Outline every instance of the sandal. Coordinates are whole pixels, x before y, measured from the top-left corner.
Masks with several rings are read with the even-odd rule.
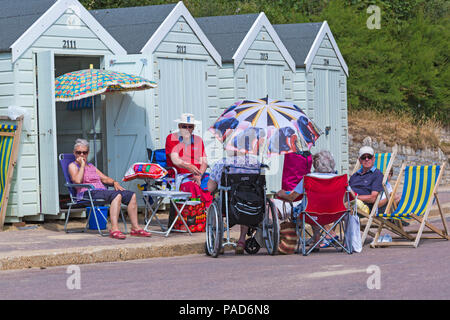
[[[122,240],[126,239],[125,233],[124,235],[120,230],[115,230],[117,231],[110,231],[109,234],[111,238]]]
[[[236,255],[240,255],[244,254],[245,242],[238,242],[236,247],[235,249],[235,253]]]
[[[132,236],[143,237],[151,237],[151,233],[146,231],[142,229],[138,229],[140,230],[131,230],[131,231],[130,235]]]
[[[331,246],[332,244],[332,240],[337,240],[340,238],[336,235],[335,237],[331,238],[325,238],[321,244],[318,246],[321,248],[327,248]]]

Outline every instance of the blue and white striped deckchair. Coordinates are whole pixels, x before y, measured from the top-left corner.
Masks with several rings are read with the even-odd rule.
[[[395,219],[399,220],[404,219],[410,220],[413,219],[419,222],[421,227],[416,231],[409,231],[407,237],[400,237],[400,239],[407,238],[407,242],[402,241],[384,242],[377,242],[383,228],[392,229],[382,222],[379,227],[372,246],[399,245],[410,245],[417,247],[422,236],[422,233],[434,233],[438,234],[438,239],[444,239],[449,240],[448,229],[439,202],[437,195],[437,188],[444,171],[446,162],[439,166],[407,166],[403,164],[401,170],[400,174],[393,191],[395,193],[402,175],[404,171],[404,184],[401,199],[396,210],[391,213],[388,209],[392,206],[393,198],[388,202],[386,213],[377,214],[377,218],[390,219]],[[441,230],[431,224],[428,220],[428,216],[434,199],[436,199],[444,228],[445,229]],[[424,231],[425,226],[432,231]],[[411,236],[416,232],[416,237]]]
[[[15,124],[11,124],[12,121],[7,117],[1,116],[0,121],[4,122],[8,121],[10,123],[0,123],[0,229],[2,231],[6,214],[6,210],[8,203],[10,186],[13,174],[13,170],[16,163],[21,131],[22,125],[23,117],[19,117]]]
[[[380,170],[383,174],[383,183],[384,193],[389,201],[389,194],[387,191],[386,184],[389,173],[392,167],[397,154],[397,149],[395,146],[392,153],[377,153],[374,155],[375,159],[374,166]],[[358,210],[358,213],[368,218],[367,222],[365,226],[361,225],[361,230],[363,230],[362,238],[361,239],[363,244],[368,234],[375,237],[375,234],[370,231],[373,222],[375,221],[378,226],[379,224],[379,219],[374,218],[378,210],[378,204],[382,196],[382,193],[380,193],[377,198],[373,206],[371,211],[368,216],[365,212]],[[362,167],[357,159],[357,162],[352,173],[353,174]]]

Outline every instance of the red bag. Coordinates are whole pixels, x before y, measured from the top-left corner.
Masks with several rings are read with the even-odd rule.
[[[189,228],[192,233],[197,232],[205,232],[206,220],[206,209],[205,205],[202,201],[201,203],[194,205],[186,204],[181,214]],[[182,221],[179,218],[174,225],[173,229],[180,230],[186,230],[186,229]],[[180,202],[176,204],[179,211],[182,207],[183,203]]]

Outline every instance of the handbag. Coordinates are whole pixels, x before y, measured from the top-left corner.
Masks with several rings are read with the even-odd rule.
[[[295,250],[298,240],[298,236],[296,232],[296,224],[293,222],[286,222],[288,221],[280,223],[280,239],[279,246],[278,250],[280,254],[293,254]]]
[[[206,222],[206,208],[204,203],[199,201],[199,199],[192,199],[185,205],[181,214],[185,221],[188,227],[191,232],[205,232]],[[176,216],[175,209],[171,205],[171,209],[169,215],[168,228],[171,225]],[[174,225],[173,229],[178,230],[186,230],[186,229],[182,221],[179,218]],[[175,202],[179,211],[182,207],[185,202]]]

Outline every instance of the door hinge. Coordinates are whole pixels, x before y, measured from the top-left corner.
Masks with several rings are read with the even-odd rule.
[[[246,82],[248,85],[248,75],[246,73]]]
[[[316,79],[314,77],[313,81],[313,85],[315,88],[316,84]]]
[[[208,75],[206,71],[205,73],[205,81],[209,80],[208,79]]]
[[[158,73],[158,78],[161,79],[161,72],[159,68]]]

